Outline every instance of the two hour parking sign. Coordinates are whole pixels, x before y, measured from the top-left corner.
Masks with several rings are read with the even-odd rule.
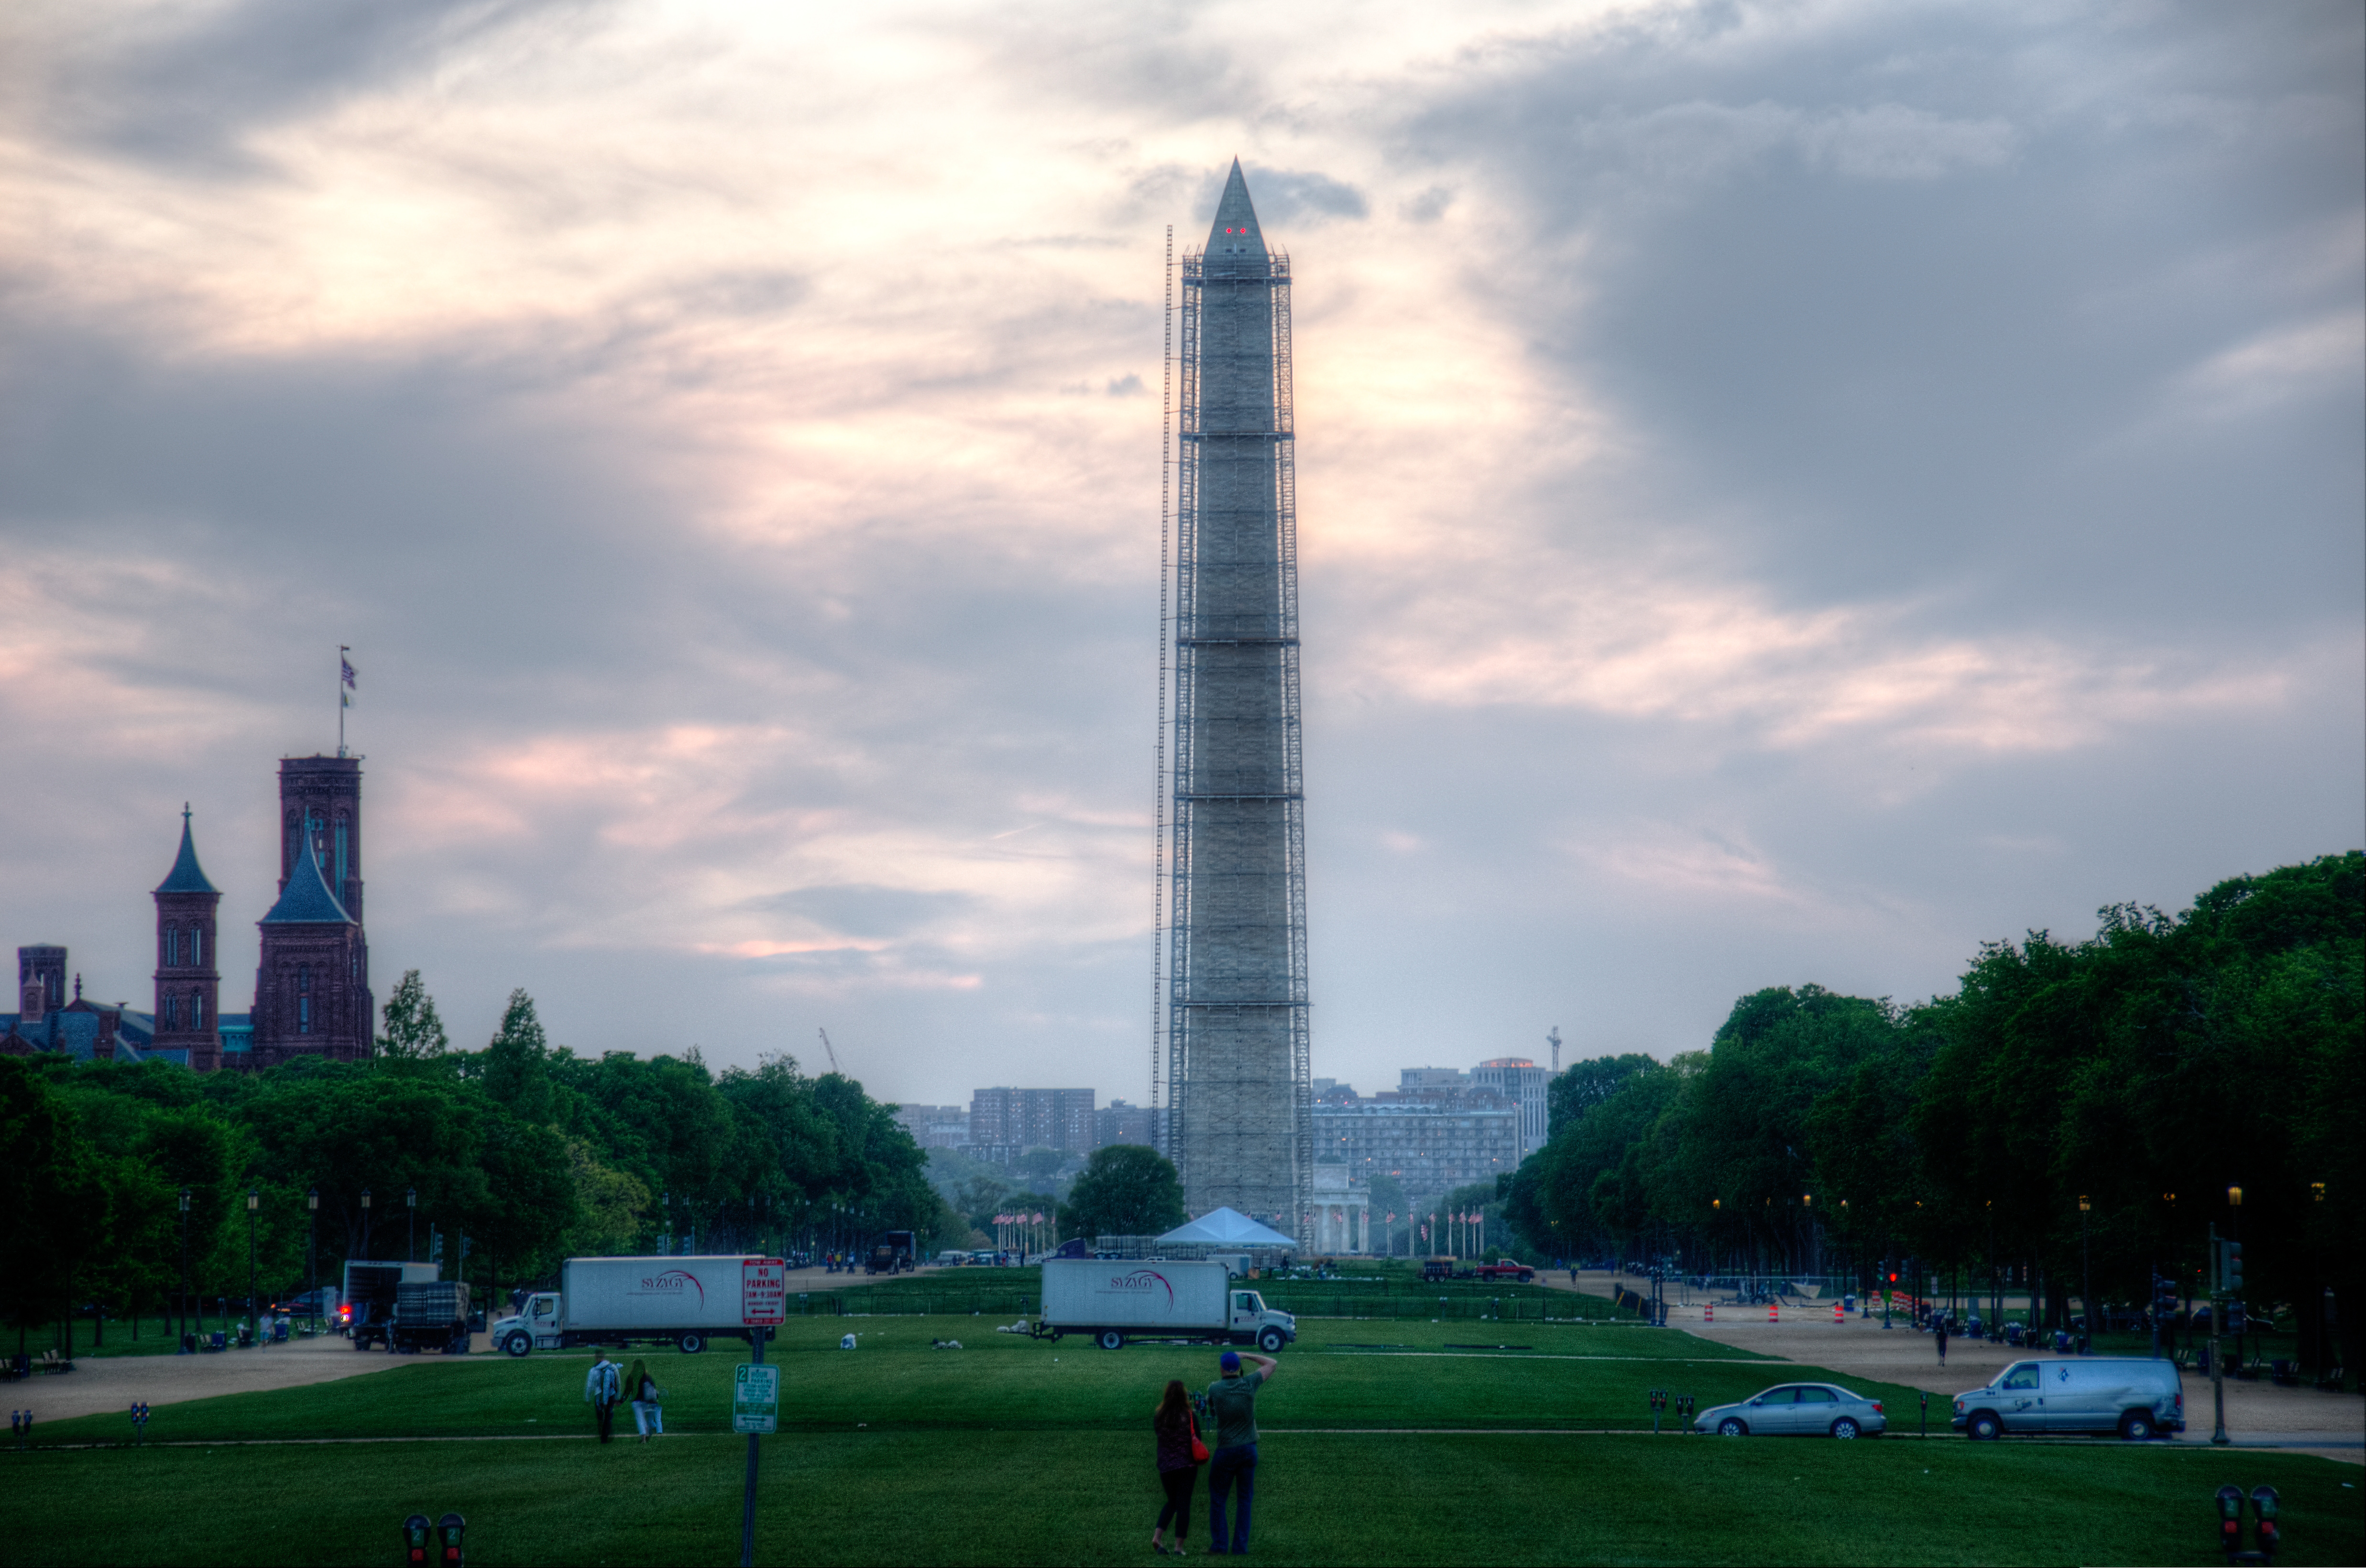
[[[733,1429],[734,1433],[773,1434],[777,1429],[780,1370],[778,1366],[742,1362],[735,1368]]]

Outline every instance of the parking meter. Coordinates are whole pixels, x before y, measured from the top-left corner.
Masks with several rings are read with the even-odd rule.
[[[130,1417],[135,1427],[136,1437],[141,1443],[144,1445],[144,1431],[150,1414],[150,1407],[146,1402],[136,1402],[130,1407]]]
[[[1929,1392],[1925,1391],[1921,1394],[1920,1417],[1921,1421],[1921,1436],[1927,1439],[1928,1407],[1930,1396]]]
[[[2230,1484],[2219,1487],[2216,1497],[2220,1517],[2219,1532],[2221,1549],[2231,1562],[2240,1553],[2241,1544],[2244,1495],[2239,1489]]]
[[[1661,1415],[1667,1402],[1667,1396],[1664,1391],[1654,1389],[1648,1392],[1649,1406],[1652,1413],[1653,1431],[1656,1436],[1661,1430]]]
[[[430,1551],[431,1530],[430,1521],[424,1515],[415,1514],[404,1519],[401,1528],[405,1541],[405,1562],[408,1568],[430,1568]]]
[[[2278,1521],[2280,1496],[2273,1486],[2262,1485],[2252,1490],[2251,1499],[2256,1516],[2258,1549],[2260,1555],[2270,1560],[2281,1546],[2281,1535]]]
[[[438,1522],[438,1532],[441,1539],[440,1568],[463,1568],[465,1560],[463,1543],[466,1526],[465,1518],[456,1512],[448,1512]]]

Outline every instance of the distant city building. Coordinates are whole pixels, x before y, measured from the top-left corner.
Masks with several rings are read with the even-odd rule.
[[[1471,1085],[1470,1075],[1459,1070],[1430,1067],[1400,1070],[1400,1091],[1432,1091],[1466,1089]]]
[[[909,1131],[915,1141],[922,1148],[966,1148],[970,1143],[968,1109],[957,1106],[913,1105],[900,1105],[895,1114],[896,1120]]]
[[[1392,1092],[1352,1104],[1317,1104],[1313,1111],[1319,1162],[1339,1160],[1354,1182],[1366,1186],[1374,1176],[1391,1176],[1417,1201],[1517,1169],[1522,1157],[1521,1115],[1516,1105],[1493,1093],[1432,1090],[1418,1096]]]
[[[1095,1146],[1135,1145],[1155,1146],[1153,1111],[1148,1107],[1132,1105],[1122,1100],[1114,1100],[1095,1114]]]
[[[1369,1219],[1369,1198],[1367,1187],[1344,1161],[1318,1159],[1313,1166],[1313,1226],[1305,1244],[1316,1254],[1330,1255],[1362,1253],[1373,1250]]]
[[[1548,1138],[1548,1091],[1551,1075],[1548,1070],[1525,1058],[1501,1058],[1482,1062],[1468,1075],[1473,1089],[1494,1092],[1517,1105],[1522,1114],[1523,1158],[1543,1148]]]
[[[1096,1091],[1089,1089],[1029,1089],[1000,1087],[975,1090],[969,1114],[969,1136],[972,1146],[1009,1146],[1015,1148],[1047,1148],[1087,1155],[1096,1146]]]

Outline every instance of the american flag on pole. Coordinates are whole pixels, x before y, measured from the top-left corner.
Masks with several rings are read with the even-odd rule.
[[[357,673],[355,667],[344,655],[347,650],[341,648],[340,653],[341,678],[341,705],[349,708],[352,704],[352,693],[357,690]]]

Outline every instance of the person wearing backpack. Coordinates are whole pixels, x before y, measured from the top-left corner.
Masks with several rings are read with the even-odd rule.
[[[1151,1538],[1155,1552],[1182,1556],[1198,1467],[1209,1459],[1209,1450],[1200,1438],[1190,1397],[1180,1380],[1170,1380],[1153,1417],[1156,1466],[1166,1500]],[[1163,1543],[1162,1535],[1171,1519],[1174,1526],[1174,1544],[1171,1549]]]
[[[587,1375],[583,1398],[593,1406],[599,1442],[605,1444],[611,1440],[614,1409],[623,1392],[617,1366],[606,1358],[604,1350],[595,1350],[594,1361]]]

